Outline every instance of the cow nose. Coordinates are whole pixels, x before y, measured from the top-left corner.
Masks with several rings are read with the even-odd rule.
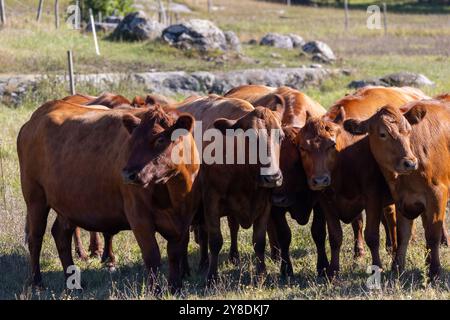
[[[262,185],[263,187],[272,188],[279,187],[281,186],[283,181],[283,177],[281,171],[278,170],[275,174],[271,175],[261,175]]]
[[[133,183],[135,183],[137,179],[138,175],[136,171],[129,171],[125,169],[123,170],[122,171],[122,178],[124,182],[128,184]]]
[[[315,188],[320,188],[327,187],[330,185],[331,181],[331,179],[329,175],[323,175],[321,176],[316,176],[312,178],[312,183]]]
[[[405,171],[412,171],[417,169],[418,168],[418,164],[416,159],[402,159],[401,165]]]

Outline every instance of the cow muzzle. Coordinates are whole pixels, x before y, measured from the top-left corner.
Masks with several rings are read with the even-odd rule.
[[[312,177],[309,182],[310,188],[313,190],[321,190],[331,185],[331,179],[329,175],[325,174],[326,175],[314,176]]]
[[[272,196],[272,203],[274,206],[286,208],[291,206],[294,202],[294,198],[287,195],[281,194],[277,194],[273,193]]]
[[[281,171],[279,169],[275,174],[271,175],[260,175],[260,186],[266,188],[274,188],[282,186],[283,178]]]
[[[403,158],[402,160],[401,158],[399,165],[398,164],[397,170],[399,174],[407,174],[418,169],[418,162],[417,158]]]

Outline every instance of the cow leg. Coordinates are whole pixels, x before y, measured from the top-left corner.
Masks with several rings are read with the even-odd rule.
[[[278,241],[278,237],[277,232],[272,216],[274,214],[278,214],[279,210],[272,207],[271,216],[269,217],[269,221],[267,227],[267,232],[269,240],[270,249],[271,255],[271,259],[274,261],[280,261],[281,257],[280,256],[280,245]],[[280,214],[284,214],[284,211],[283,213]]]
[[[101,246],[101,242],[100,240],[99,233],[95,232],[90,232],[90,243],[89,248],[90,256],[93,257],[101,257],[103,252],[103,250]]]
[[[406,219],[400,212],[397,216],[397,249],[394,254],[394,258],[393,262],[392,269],[400,274],[404,271],[406,260],[407,247],[411,238],[413,227],[413,220]]]
[[[386,235],[386,250],[393,253],[394,256],[398,246],[397,241],[397,228],[396,215],[397,217],[395,205],[388,205],[383,210],[384,214],[382,216],[382,222],[384,226]]]
[[[223,239],[220,228],[220,219],[216,219],[219,221],[213,221],[209,222],[207,226],[208,234],[208,241],[210,254],[209,261],[209,265],[207,279],[209,281],[216,280],[218,277],[218,257],[221,249],[223,245]]]
[[[113,234],[107,233],[103,233],[104,241],[105,246],[102,254],[101,261],[102,263],[106,263],[106,265],[110,271],[114,271],[115,269],[116,262],[116,258],[113,252]]]
[[[239,265],[240,261],[239,253],[238,248],[238,237],[239,225],[235,218],[232,216],[227,216],[228,225],[230,230],[230,236],[231,244],[229,254],[229,261],[233,263],[235,266]]]
[[[181,266],[182,260],[184,253],[184,247],[185,243],[184,239],[181,241],[168,240],[167,250],[169,265],[169,277],[168,281],[170,290],[172,294],[178,293],[182,286]]]
[[[439,253],[442,237],[443,221],[445,218],[445,212],[447,200],[447,188],[441,188],[437,190],[433,190],[432,199],[427,202],[427,209],[425,214],[422,214],[422,219],[425,231],[426,244],[428,252],[426,261],[429,266],[429,276],[432,281],[439,277],[441,267]]]
[[[317,254],[317,263],[316,267],[317,271],[319,277],[325,276],[325,271],[329,268],[329,264],[326,252],[325,241],[326,243],[326,223],[325,216],[322,210],[319,205],[315,205],[314,210],[313,219],[311,229],[311,233],[316,246]]]
[[[34,188],[27,193],[24,184],[22,181],[22,185],[24,189],[24,196],[26,200],[27,206],[26,229],[26,237],[30,254],[30,257],[32,284],[36,286],[41,286],[42,278],[40,268],[40,254],[46,227],[48,214],[50,209],[47,204],[43,190],[40,188]],[[30,194],[30,197],[26,196]]]
[[[74,265],[71,248],[71,242],[75,227],[61,218],[57,217],[52,227],[51,232],[55,242],[60,260],[62,264],[63,270],[66,277],[71,276],[68,273],[68,267]]]
[[[156,282],[157,277],[161,263],[161,259],[160,250],[156,239],[154,226],[152,222],[146,218],[133,214],[133,216],[127,214],[130,226],[136,239],[142,253],[144,263],[148,271],[148,285],[155,294],[160,294],[160,288]]]
[[[277,234],[279,247],[281,251],[281,262],[280,273],[282,277],[293,276],[293,269],[290,257],[289,249],[291,241],[291,231],[288,225],[285,213],[276,212],[272,212],[271,217],[272,222]]]
[[[266,273],[265,256],[266,235],[267,229],[267,225],[270,213],[270,206],[267,206],[264,213],[257,218],[253,224],[253,229],[252,242],[256,256],[256,272],[258,275]]]
[[[188,258],[188,246],[190,238],[190,234],[189,231],[188,231],[183,239],[182,245],[183,247],[183,254],[181,264],[181,277],[183,278],[191,275],[189,263]]]
[[[334,213],[332,209],[328,208],[328,206],[324,206],[322,209],[325,211],[326,223],[328,228],[329,240],[331,252],[331,257],[330,264],[327,270],[327,278],[332,279],[339,273],[340,267],[339,260],[340,262],[340,249],[342,244],[343,234],[342,227],[339,219]]]
[[[449,247],[450,245],[450,240],[447,229],[445,222],[445,218],[444,217],[442,231],[441,245],[446,246],[444,247]]]
[[[354,235],[354,258],[357,259],[363,257],[365,254],[364,244],[363,233],[364,222],[362,213],[360,213],[352,222],[352,227]]]
[[[81,238],[81,228],[77,227],[76,227],[73,234],[73,238],[75,245],[75,251],[78,256],[81,260],[86,261],[88,260],[88,256],[85,250],[84,249]]]
[[[378,197],[374,196],[370,196],[367,206],[366,211],[366,218],[365,239],[368,246],[371,252],[372,260],[372,264],[382,268],[381,259],[379,253],[379,240],[380,236],[379,234],[380,230],[381,216],[383,209],[381,206],[381,202]]]
[[[203,223],[199,225],[198,226],[197,231],[200,250],[200,258],[198,270],[199,273],[203,273],[207,271],[209,267],[208,245],[209,241],[208,240],[208,235],[205,224]]]

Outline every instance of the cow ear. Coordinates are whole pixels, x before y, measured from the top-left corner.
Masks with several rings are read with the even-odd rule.
[[[368,121],[361,121],[354,119],[349,119],[344,121],[343,125],[345,130],[350,133],[354,135],[363,135],[367,133],[368,131]]]
[[[151,95],[147,95],[146,99],[145,100],[145,105],[148,106],[152,106],[157,104],[155,99]]]
[[[282,96],[278,94],[274,94],[273,97],[273,104],[271,104],[270,109],[274,112],[278,113],[282,119],[286,105],[285,100]]]
[[[219,118],[221,119],[218,119],[214,122],[213,127],[217,129],[224,135],[226,134],[226,130],[229,129],[233,129],[233,127],[236,123],[236,120],[230,120],[223,118]]]
[[[344,108],[342,107],[343,106],[339,107],[339,110],[334,120],[332,121],[336,124],[341,124],[345,121],[346,115]]]
[[[141,96],[137,96],[133,99],[132,104],[133,106],[137,108],[145,106],[144,105],[144,101],[142,97]]]
[[[122,118],[122,120],[123,124],[129,133],[132,134],[132,133],[136,127],[138,127],[141,121],[142,120],[130,114],[124,114]]]
[[[194,119],[191,115],[185,114],[183,114],[179,116],[173,127],[175,128],[173,129],[183,129],[189,131],[187,132],[191,132],[193,128],[194,123]]]
[[[417,106],[412,107],[409,111],[404,114],[404,116],[411,125],[417,124],[418,123],[423,120],[423,119],[426,115],[426,111],[427,112],[424,106],[420,105],[415,105]]]

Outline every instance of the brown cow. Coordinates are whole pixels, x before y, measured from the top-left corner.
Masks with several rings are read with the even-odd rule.
[[[429,275],[433,279],[440,274],[439,245],[441,240],[450,183],[450,167],[449,163],[450,155],[450,103],[436,100],[424,100],[410,103],[404,108],[409,111],[403,114],[400,109],[387,106],[381,109],[369,119],[363,121],[353,120],[346,121],[345,128],[354,134],[369,134],[368,138],[371,152],[378,163],[388,184],[395,202],[398,213],[398,248],[394,261],[393,267],[398,267],[399,271],[404,270],[407,246],[411,235],[413,219],[421,216],[424,225],[427,248],[430,252],[427,257],[427,262],[430,266]]]
[[[157,94],[149,94],[144,98],[140,96],[136,96],[133,100],[131,104],[135,107],[151,107],[157,105],[164,107],[172,106],[172,105],[176,104],[176,101],[170,98]]]
[[[202,184],[202,197],[204,225],[207,233],[201,232],[200,242],[202,255],[200,263],[200,270],[207,262],[205,255],[206,240],[208,240],[210,252],[208,279],[213,281],[217,276],[218,255],[221,249],[223,242],[220,226],[220,216],[231,216],[241,227],[248,228],[253,225],[253,244],[257,259],[256,269],[259,274],[265,271],[264,253],[265,245],[265,236],[270,210],[271,189],[282,184],[282,175],[278,167],[279,155],[279,144],[275,143],[272,149],[267,140],[261,140],[263,135],[257,137],[259,143],[267,143],[270,160],[274,170],[268,174],[261,172],[264,166],[259,160],[254,164],[249,163],[250,154],[248,139],[245,145],[244,164],[236,164],[236,148],[227,147],[225,134],[228,129],[240,129],[254,132],[267,133],[266,139],[270,139],[274,129],[282,137],[281,123],[280,122],[283,110],[283,103],[278,104],[273,110],[262,107],[254,107],[247,101],[210,95],[206,97],[191,99],[186,103],[181,105],[178,110],[192,114],[197,121],[202,121],[202,130],[213,128],[218,129],[222,135],[217,139],[223,139],[224,149],[216,152],[224,155],[224,159],[229,155],[234,153],[233,163],[205,162],[205,156],[199,173]],[[205,152],[212,144],[204,142]],[[234,136],[233,140],[235,144],[239,137]]]
[[[169,272],[169,283],[174,290],[181,285],[181,262],[188,231],[195,209],[195,197],[192,188],[199,167],[197,148],[190,132],[194,119],[189,115],[169,116],[159,108],[151,109],[112,110],[87,107],[58,100],[46,103],[34,112],[31,118],[21,129],[17,144],[20,166],[22,190],[27,207],[26,230],[31,258],[33,284],[41,283],[39,257],[49,209],[53,207],[57,215],[52,231],[65,274],[69,265],[73,265],[71,250],[71,237],[76,226],[92,231],[114,234],[122,230],[132,230],[141,249],[144,262],[150,273],[149,281],[152,286],[161,258],[154,232],[160,233],[168,242]],[[183,129],[181,136],[175,139],[170,138],[176,129]],[[171,157],[182,152],[191,157]]]
[[[394,250],[396,245],[393,217],[394,213],[391,196],[376,162],[370,152],[368,140],[348,133],[343,129],[342,125],[346,116],[351,118],[366,119],[384,105],[388,103],[398,107],[409,101],[417,100],[426,96],[415,89],[402,88],[367,87],[337,101],[323,117],[310,117],[297,136],[303,164],[310,188],[314,190],[323,190],[319,198],[320,204],[325,213],[328,228],[331,251],[331,259],[327,275],[332,277],[339,272],[339,257],[342,240],[342,229],[340,221],[349,223],[365,209],[367,220],[365,231],[365,239],[372,256],[372,264],[381,267],[381,262],[379,254],[379,227],[383,209],[386,208],[385,214],[392,229],[390,233]]]
[[[301,162],[300,153],[296,144],[296,137],[300,129],[304,125],[307,113],[316,116],[324,115],[326,111],[322,106],[300,91],[287,87],[273,88],[265,86],[251,85],[245,85],[231,90],[227,95],[246,100],[255,105],[260,105],[272,108],[277,102],[277,93],[285,99],[285,109],[282,120],[283,129],[286,136],[281,145],[280,162],[280,167],[284,177],[282,186],[274,189],[272,199],[271,219],[268,228],[272,251],[272,258],[275,258],[279,250],[281,254],[281,275],[292,275],[293,271],[289,251],[291,239],[291,232],[286,219],[287,211],[301,226],[308,223],[311,211],[314,205],[314,212],[311,230],[313,238],[316,244],[318,254],[317,259],[317,270],[320,276],[328,266],[328,262],[325,249],[326,225],[322,210],[316,204],[316,193],[309,189]],[[355,257],[363,256],[364,250],[362,231],[363,221],[361,216],[352,223],[355,237]],[[237,235],[232,236],[232,247],[233,239],[237,239]],[[237,242],[234,246],[237,253]],[[231,229],[237,231],[237,226]]]
[[[73,103],[89,106],[95,106],[100,105],[111,109],[115,109],[119,108],[123,109],[144,107],[148,108],[156,105],[167,106],[175,101],[169,98],[156,94],[150,94],[144,99],[140,96],[136,96],[131,102],[123,96],[108,92],[106,92],[97,97],[81,94],[77,94],[63,98],[62,100]],[[112,270],[114,269],[116,260],[112,247],[112,243],[113,235],[103,234],[104,238],[105,246],[103,249],[101,246],[99,237],[97,232],[90,232],[90,240],[89,249],[91,257],[100,256],[102,263],[107,263],[107,266]],[[88,256],[83,246],[81,239],[81,230],[76,227],[74,234],[75,250],[80,259],[87,260]]]

